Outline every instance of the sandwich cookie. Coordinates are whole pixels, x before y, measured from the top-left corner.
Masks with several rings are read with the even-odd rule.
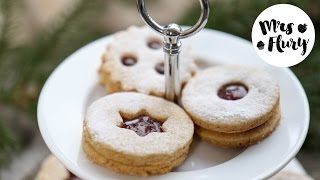
[[[132,92],[125,92],[123,93],[116,93],[103,97],[92,104],[89,108],[85,117],[83,129],[83,147],[86,154],[92,161],[114,171],[121,173],[142,176],[154,175],[167,173],[182,163],[186,158],[192,139],[194,130],[194,126],[192,121],[185,111],[175,104],[161,98]]]
[[[258,142],[264,138],[273,131],[278,124],[280,117],[279,99],[280,99],[279,87],[275,79],[269,74],[259,69],[255,69],[250,67],[237,65],[223,65],[207,69],[202,72],[197,74],[194,78],[190,80],[184,89],[182,95],[182,105],[192,118],[194,122],[197,126],[196,131],[203,139],[215,144],[228,147],[236,147],[247,146]]]

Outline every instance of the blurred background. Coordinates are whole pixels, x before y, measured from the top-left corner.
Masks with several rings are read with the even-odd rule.
[[[33,179],[43,158],[47,156],[49,152],[40,135],[37,124],[36,111],[38,96],[45,81],[57,65],[73,52],[88,43],[99,38],[126,28],[131,25],[142,25],[143,23],[137,12],[134,0],[85,0],[0,0],[0,179]],[[306,11],[313,21],[316,31],[316,37],[320,36],[320,0],[271,0],[267,1],[247,0],[212,0],[211,5],[211,12],[209,21],[206,27],[221,30],[251,40],[251,29],[255,19],[265,8],[278,3],[287,3],[295,5]],[[300,80],[308,96],[311,110],[311,123],[307,139],[297,157],[304,166],[310,175],[316,179],[320,179],[320,61],[320,42],[316,40],[313,50],[307,59],[300,64],[291,68]],[[195,0],[155,0],[146,2],[149,12],[158,22],[165,24],[173,22],[188,25],[193,25],[199,17],[199,3]]]

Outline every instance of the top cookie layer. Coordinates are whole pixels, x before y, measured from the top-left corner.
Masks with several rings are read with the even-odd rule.
[[[127,92],[129,93],[117,93],[106,96],[93,103],[89,108],[85,118],[84,127],[94,144],[98,145],[103,149],[108,149],[109,151],[120,152],[129,156],[138,157],[154,156],[162,154],[163,155],[169,155],[173,154],[189,145],[192,140],[194,130],[193,123],[189,116],[180,107],[173,103],[160,98],[137,93]],[[130,119],[142,115],[147,115],[163,123],[162,126],[163,132],[154,132],[142,137],[138,135],[133,131],[121,127],[124,119]]]
[[[269,74],[259,69],[237,65],[224,65],[222,66],[212,67],[198,74],[192,79],[188,83],[182,93],[182,103],[184,108],[192,117],[196,124],[204,128],[220,132],[230,133],[235,132],[242,132],[251,129],[260,125],[270,118],[270,117],[274,112],[279,102],[279,87],[276,80],[272,78]],[[229,84],[243,84],[248,89],[248,93],[243,98],[236,100],[226,100],[219,97],[218,92],[220,88]]]
[[[163,97],[165,92],[165,78],[163,71],[164,56],[162,46],[162,37],[147,27],[130,27],[128,30],[119,32],[113,35],[113,41],[109,44],[105,53],[103,56],[103,63],[100,70],[101,76],[108,76],[108,82],[102,82],[106,84],[112,82],[114,83],[113,92],[122,91],[136,91],[141,93],[154,95]],[[196,66],[193,59],[190,46],[183,45],[180,55],[180,73],[181,83],[184,83],[188,81],[196,70]],[[122,62],[124,57],[130,58],[126,62]],[[114,87],[119,86],[121,87]]]

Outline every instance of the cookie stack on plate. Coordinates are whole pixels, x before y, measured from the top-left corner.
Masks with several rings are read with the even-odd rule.
[[[242,147],[257,143],[269,135],[275,129],[278,124],[280,119],[279,92],[279,87],[276,81],[266,72],[250,67],[235,65],[223,65],[210,68],[200,73],[188,82],[187,86],[183,89],[182,102],[184,108],[192,118],[196,125],[196,132],[200,137],[209,142],[218,145],[226,147]]]
[[[89,108],[84,121],[83,140],[84,151],[91,160],[114,171],[127,174],[143,176],[162,174],[166,173],[170,171],[181,164],[187,156],[189,148],[193,138],[194,126],[192,121],[185,111],[177,105],[161,98],[133,92],[123,92],[121,93],[115,93],[101,98],[92,104]]]

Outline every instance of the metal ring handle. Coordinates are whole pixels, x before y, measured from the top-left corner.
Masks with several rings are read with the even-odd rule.
[[[199,0],[201,7],[201,14],[199,19],[196,24],[192,27],[186,30],[181,31],[179,37],[182,38],[180,39],[189,37],[195,34],[201,30],[206,24],[207,23],[210,10],[209,9],[209,4],[208,0]],[[163,34],[164,32],[164,28],[153,20],[148,13],[145,7],[145,5],[144,0],[137,0],[137,7],[140,14],[145,23],[147,24],[158,33]]]

